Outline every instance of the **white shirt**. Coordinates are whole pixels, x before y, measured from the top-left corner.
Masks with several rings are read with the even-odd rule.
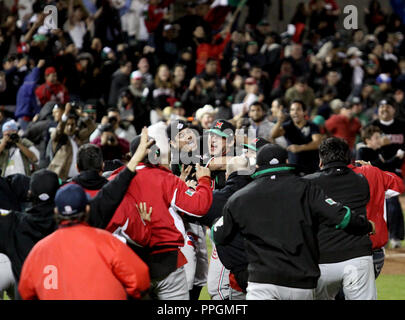
[[[81,49],[83,45],[83,38],[86,33],[87,32],[85,23],[82,21],[80,21],[80,22],[76,24],[69,30],[69,34],[71,37],[75,45],[78,49]]]
[[[16,147],[12,147],[9,151],[9,158],[7,167],[4,176],[8,176],[14,174],[26,174],[22,157],[20,149]],[[40,156],[37,148],[33,146],[27,148],[36,155],[34,156],[36,156],[38,160]]]
[[[73,154],[72,158],[72,162],[69,170],[68,177],[73,177],[78,174],[78,171],[76,167],[76,162],[77,158],[78,148],[77,144],[73,138],[69,136],[69,140],[72,146]]]

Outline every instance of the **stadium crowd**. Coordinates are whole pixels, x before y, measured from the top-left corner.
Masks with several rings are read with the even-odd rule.
[[[198,299],[205,285],[212,300],[269,299],[377,299],[375,281],[384,265],[384,248],[399,248],[404,238],[404,220],[399,195],[404,192],[405,157],[405,9],[401,1],[392,0],[390,13],[383,10],[378,0],[370,0],[362,13],[364,29],[345,30],[341,22],[342,9],[335,0],[311,0],[299,2],[285,32],[276,32],[268,16],[274,5],[271,0],[148,0],[14,0],[12,7],[0,0],[0,241],[0,300],[5,292],[13,299]],[[210,258],[207,251],[207,232],[213,248]],[[56,16],[44,9],[48,5],[56,7]]]

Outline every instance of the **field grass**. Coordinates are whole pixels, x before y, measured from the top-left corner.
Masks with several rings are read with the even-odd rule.
[[[405,275],[380,275],[376,281],[377,289],[377,294],[378,300],[405,300]],[[201,292],[199,300],[210,300],[207,289],[208,288],[204,287]]]
[[[376,283],[377,287],[377,292],[378,300],[405,300],[405,275],[380,275],[377,279]],[[405,271],[405,265],[404,268]]]

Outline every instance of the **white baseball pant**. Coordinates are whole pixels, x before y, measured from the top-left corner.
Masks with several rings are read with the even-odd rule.
[[[193,286],[197,286],[201,287],[205,286],[207,282],[208,266],[208,258],[205,229],[199,224],[195,223],[184,222],[186,232],[185,241],[184,247],[181,248],[182,253],[183,253],[187,260],[187,264],[184,266],[186,274],[188,287],[189,290],[192,290]]]
[[[2,254],[0,254],[0,300],[3,299],[4,293],[7,289],[9,289],[13,286],[15,282],[14,277],[12,272],[11,263],[9,259],[6,255]]]
[[[229,277],[230,271],[224,267],[219,258],[215,246],[212,242],[212,252],[209,264],[208,273],[207,289],[212,301],[213,300],[222,300],[229,299]]]
[[[341,288],[342,289],[346,300],[376,300],[377,298],[373,260],[371,255],[351,259],[337,263],[321,264],[319,266],[321,273],[315,293],[315,299],[320,300],[333,300]]]
[[[189,300],[189,294],[184,266],[182,266],[171,273],[165,278],[159,281],[157,280],[151,282],[151,296],[155,297],[159,300]]]
[[[314,300],[314,289],[306,289],[294,288],[264,283],[248,282],[246,300]]]

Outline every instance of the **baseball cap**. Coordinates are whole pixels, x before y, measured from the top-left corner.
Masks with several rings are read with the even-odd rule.
[[[32,174],[30,179],[30,183],[29,188],[33,197],[42,201],[54,200],[55,195],[60,186],[59,178],[55,172],[45,169],[40,169]]]
[[[76,184],[70,184],[61,188],[56,192],[55,199],[55,206],[57,207],[59,215],[67,217],[72,216],[85,211],[85,208],[89,201],[87,196],[85,192],[82,187]]]
[[[47,68],[46,68],[45,72],[45,76],[48,76],[49,74],[56,73],[56,69],[53,67],[49,67]]]
[[[189,124],[185,121],[180,119],[178,120],[171,121],[171,123],[167,126],[166,131],[167,136],[169,140],[172,140],[178,133],[184,129],[189,128]]]
[[[248,148],[252,150],[257,152],[259,150],[264,146],[267,144],[271,143],[265,139],[259,137],[255,139],[249,144],[242,144],[243,146]]]
[[[9,131],[18,131],[18,124],[14,121],[16,120],[10,120],[6,122],[5,122],[2,127],[2,131],[4,132]]]
[[[389,105],[394,106],[395,103],[393,99],[389,97],[381,100],[380,101],[378,105],[379,106],[385,105]],[[4,132],[4,129],[3,130]]]
[[[272,165],[285,164],[287,159],[288,159],[288,154],[287,150],[276,144],[267,144],[261,148],[258,152],[256,157],[256,161],[257,165],[262,166]]]
[[[143,74],[138,70],[132,72],[130,78],[131,76],[131,80],[132,79],[138,80],[143,78]]]
[[[222,119],[215,120],[208,132],[211,133],[215,134],[224,138],[228,138],[229,137],[234,136],[235,128],[231,123],[227,121]]]
[[[377,84],[386,83],[391,83],[391,77],[387,74],[381,73],[383,74],[381,74],[376,78],[376,82]]]

